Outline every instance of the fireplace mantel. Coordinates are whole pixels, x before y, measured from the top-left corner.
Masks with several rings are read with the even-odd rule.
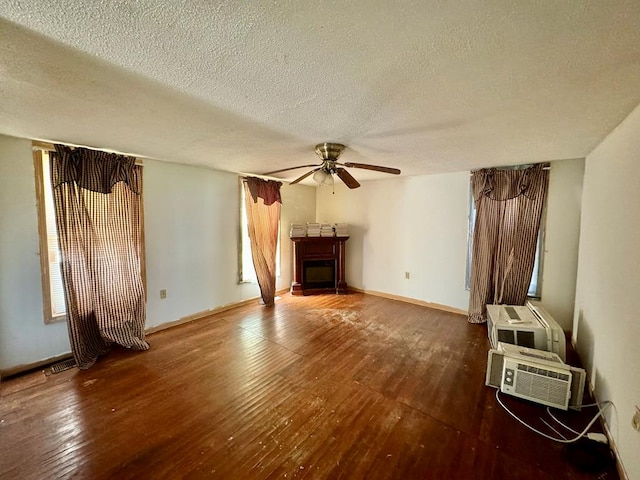
[[[349,237],[291,237],[293,244],[293,280],[290,291],[292,295],[307,295],[327,293],[347,294],[347,284],[345,278],[345,243]],[[324,285],[320,287],[312,285],[307,279],[305,273],[305,267],[315,262],[325,264],[330,260],[334,268],[334,280],[331,286]]]

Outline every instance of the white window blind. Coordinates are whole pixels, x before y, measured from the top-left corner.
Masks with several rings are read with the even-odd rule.
[[[52,317],[58,317],[66,315],[65,297],[60,265],[61,258],[60,254],[56,221],[51,183],[49,157],[48,152],[44,151],[42,155],[42,161],[44,204],[46,223],[46,233],[49,273],[51,312]]]

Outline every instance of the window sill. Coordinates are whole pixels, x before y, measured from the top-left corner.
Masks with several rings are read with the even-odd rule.
[[[66,323],[68,318],[68,317],[65,313],[65,315],[58,316],[51,318],[47,319],[46,318],[44,322],[46,325],[58,323]]]

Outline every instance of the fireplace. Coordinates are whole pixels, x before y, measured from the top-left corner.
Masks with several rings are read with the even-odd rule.
[[[307,295],[325,293],[334,293],[343,294],[347,293],[347,285],[345,279],[345,243],[348,237],[292,237],[294,258],[293,279],[291,290],[291,295]]]
[[[320,288],[322,289],[327,288],[332,289],[336,289],[335,260],[303,260],[303,290]]]

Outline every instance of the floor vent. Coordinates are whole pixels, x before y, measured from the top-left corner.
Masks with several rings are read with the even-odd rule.
[[[63,361],[53,365],[50,367],[51,374],[57,374],[69,369],[73,368],[77,366],[75,360],[76,359],[69,359],[64,361]]]

